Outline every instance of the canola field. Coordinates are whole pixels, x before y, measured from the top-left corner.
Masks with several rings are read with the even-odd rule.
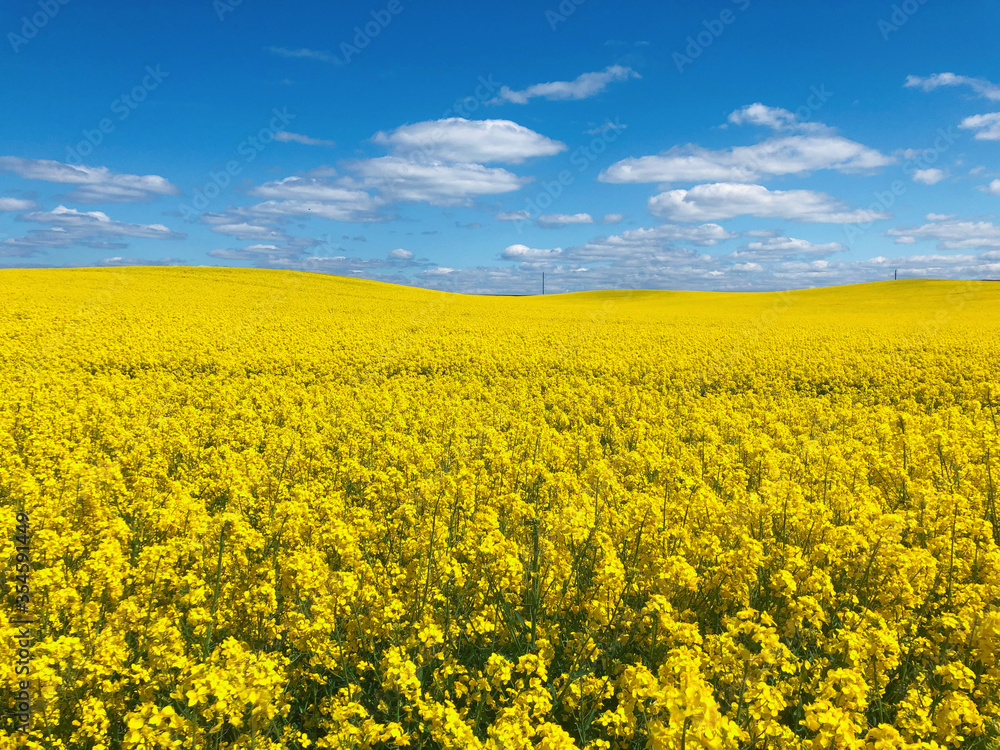
[[[99,750],[170,748],[262,750],[313,748],[665,749],[990,748],[1000,733],[1000,283],[908,281],[773,294],[614,292],[518,298],[471,297],[302,273],[232,269],[0,270],[0,580],[0,695],[6,703],[0,747]],[[27,650],[30,735],[17,731],[16,707]],[[33,617],[30,649],[18,646],[24,616]]]

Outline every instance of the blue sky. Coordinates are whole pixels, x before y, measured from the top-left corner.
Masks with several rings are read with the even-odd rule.
[[[761,291],[905,277],[1000,278],[1000,48],[1000,5],[985,0],[809,3],[745,0],[669,3],[575,0],[489,4],[406,0],[280,3],[267,0],[182,0],[168,4],[75,0],[10,0],[0,15],[0,89],[5,115],[0,133],[0,267],[176,264],[292,268],[471,292],[535,292],[545,271],[547,291],[630,287]]]

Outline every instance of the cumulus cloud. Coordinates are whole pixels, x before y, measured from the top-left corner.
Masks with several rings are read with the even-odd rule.
[[[51,211],[40,211],[24,214],[20,220],[57,227],[70,231],[89,233],[158,239],[183,239],[185,235],[174,231],[161,224],[134,224],[119,222],[111,219],[106,213],[99,211],[83,212],[60,205]]]
[[[46,229],[32,230],[22,237],[5,239],[0,245],[0,255],[16,255],[27,256],[48,248],[80,246],[98,249],[123,249],[129,246],[122,238],[132,238],[177,240],[185,238],[185,234],[176,232],[161,224],[132,224],[113,220],[106,213],[98,211],[82,212],[61,205],[50,211],[33,211],[18,217],[23,221],[44,225]]]
[[[293,49],[274,46],[268,46],[264,49],[274,55],[287,58],[308,59],[337,64],[341,61],[338,58],[326,52],[304,48]]]
[[[208,252],[209,257],[224,260],[276,260],[287,256],[280,246],[272,244],[254,244],[240,248],[214,249]]]
[[[423,262],[390,253],[384,258],[361,258],[338,253],[338,249],[325,244],[311,254],[288,252],[285,247],[260,244],[237,249],[222,249],[210,251],[209,255],[213,258],[248,261],[261,268],[278,268],[330,274],[356,276],[402,284],[414,282],[401,272],[408,269],[428,268],[427,262]]]
[[[269,199],[246,210],[261,217],[300,216],[315,216],[336,221],[355,222],[368,222],[384,220],[377,212],[385,201],[357,187],[348,187],[348,181],[332,181],[328,178],[304,176],[294,176],[266,183],[251,190],[250,196]]]
[[[501,258],[505,260],[524,261],[546,261],[558,258],[562,253],[562,248],[546,249],[541,249],[531,248],[522,244],[515,244],[507,247],[501,254]]]
[[[358,207],[341,203],[314,201],[290,200],[282,201],[266,201],[252,206],[249,210],[256,215],[264,217],[313,216],[334,221],[349,222],[363,222],[382,221],[386,218],[378,216]]]
[[[728,122],[737,125],[750,124],[763,126],[778,131],[820,132],[829,130],[828,126],[818,123],[800,120],[795,113],[785,109],[770,107],[758,102],[743,107],[731,113],[728,117]]]
[[[106,266],[122,267],[129,266],[164,266],[187,265],[188,261],[183,259],[171,257],[166,257],[155,259],[113,256],[101,260],[99,265]]]
[[[0,157],[0,172],[11,172],[25,179],[75,185],[75,190],[66,197],[80,203],[128,202],[147,201],[161,195],[177,195],[180,191],[165,178],[157,175],[135,175],[114,173],[105,167],[75,166],[51,160],[9,157]]]
[[[619,122],[617,118],[613,121],[609,120],[598,126],[585,130],[584,133],[590,135],[603,135],[610,132],[617,133],[627,129],[628,126]]]
[[[592,217],[589,213],[578,213],[574,214],[542,214],[537,218],[537,222],[540,227],[547,228],[557,228],[568,225],[589,224],[595,223]]]
[[[273,226],[267,217],[256,217],[247,215],[252,209],[234,209],[221,213],[206,212],[201,215],[201,221],[210,227],[212,232],[229,236],[239,240],[263,243],[276,243],[289,241],[290,237],[282,228]]]
[[[353,161],[345,165],[356,177],[340,179],[339,186],[363,190],[374,190],[384,202],[423,202],[439,206],[467,206],[480,197],[516,191],[534,178],[519,176],[503,168],[485,166],[484,162],[520,163],[531,158],[551,155],[565,150],[566,146],[509,120],[491,120],[473,121],[456,117],[401,126],[393,130],[376,133],[372,140],[392,151],[388,156]],[[512,218],[500,220],[517,220],[516,212],[508,212]]]
[[[580,246],[568,249],[572,258],[584,262],[602,262],[619,261],[626,258],[634,259],[641,258],[658,257],[673,251],[677,243],[691,244],[702,247],[714,246],[737,235],[729,232],[719,225],[710,223],[697,226],[681,225],[665,225],[627,230],[617,235],[597,237]]]
[[[342,184],[324,178],[312,177],[292,176],[280,180],[268,182],[252,189],[250,195],[263,198],[278,200],[297,200],[342,203],[367,209],[375,208],[375,202],[372,196],[364,191],[347,187]]]
[[[480,164],[431,161],[424,163],[418,163],[396,156],[387,156],[354,162],[350,168],[360,176],[363,187],[377,189],[386,200],[409,202],[424,202],[439,206],[469,205],[473,199],[483,196],[515,191],[530,182],[531,178],[520,177],[502,168],[489,168]]]
[[[496,213],[494,219],[501,221],[526,221],[530,220],[531,216],[530,212],[526,210],[516,210]]]
[[[732,254],[734,258],[751,258],[755,260],[782,260],[805,257],[816,258],[825,257],[848,250],[845,246],[837,242],[821,243],[815,243],[802,239],[786,237],[773,237],[761,241],[749,242],[745,248]]]
[[[539,293],[538,269],[545,268],[547,288],[555,293],[595,289],[679,289],[764,291],[889,280],[897,269],[903,278],[995,278],[1000,275],[1000,252],[994,251],[979,254],[878,257],[860,260],[838,260],[805,256],[770,259],[761,257],[715,256],[682,249],[639,255],[626,253],[606,264],[596,261],[582,265],[571,257],[573,248],[550,260],[528,261],[511,266],[481,266],[450,270],[444,278],[424,273],[414,280],[419,285],[462,292],[504,294]]]
[[[949,175],[946,171],[934,168],[920,169],[913,172],[912,179],[915,181],[927,185],[933,185],[945,179]]]
[[[395,155],[432,161],[437,160],[467,163],[485,163],[496,162],[517,164],[534,157],[550,156],[566,150],[567,146],[509,120],[469,120],[457,117],[400,126],[392,131],[375,133],[373,142],[389,147]]]
[[[624,215],[620,213],[609,213],[604,215],[602,219],[602,224],[615,224],[620,223],[625,219]]]
[[[1000,179],[996,179],[989,183],[988,185],[984,187],[984,191],[992,195],[1000,195]]]
[[[0,212],[29,211],[38,208],[38,204],[31,200],[12,198],[6,198],[0,197]]]
[[[675,147],[662,154],[627,158],[612,165],[599,174],[599,180],[612,183],[658,183],[715,181],[738,182],[752,182],[767,176],[796,174],[827,169],[848,173],[875,169],[893,163],[891,158],[861,144],[836,135],[795,135],[770,139],[751,146],[743,146],[722,150],[710,150],[692,144]]]
[[[945,86],[967,86],[980,96],[992,101],[1000,101],[1000,85],[995,84],[986,79],[958,75],[949,72],[923,77],[912,75],[908,76],[904,86],[908,88],[918,88],[926,92]]]
[[[401,248],[398,248],[393,250],[388,253],[388,257],[392,259],[405,260],[410,260],[414,258],[414,254],[411,252]]]
[[[580,100],[596,96],[605,90],[610,83],[641,77],[629,67],[614,64],[602,71],[584,73],[572,81],[560,81],[536,84],[519,91],[513,90],[506,86],[502,86],[498,96],[488,103],[493,104],[509,103],[525,104],[532,98],[540,97],[550,100]]]
[[[889,218],[891,214],[859,209],[851,209],[828,194],[807,190],[772,191],[763,186],[734,183],[715,183],[699,185],[689,190],[672,190],[653,196],[649,201],[649,210],[654,215],[676,221],[711,221],[745,215],[766,218],[779,218],[808,223],[860,223]]]
[[[988,221],[965,221],[949,219],[923,225],[918,227],[901,227],[888,230],[887,235],[894,238],[897,244],[910,244],[917,240],[928,240],[937,241],[939,249],[959,249],[1000,248],[1000,227]]]
[[[993,141],[1000,140],[1000,112],[972,116],[965,118],[958,126],[963,129],[976,131],[973,137],[978,140],[984,140]]]
[[[279,131],[274,134],[274,140],[281,142],[292,142],[305,145],[320,146],[335,146],[335,141],[313,138],[305,135],[284,131]]]

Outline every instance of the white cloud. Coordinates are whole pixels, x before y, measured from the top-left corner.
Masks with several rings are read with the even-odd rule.
[[[499,212],[493,217],[497,220],[502,221],[528,221],[531,217],[530,212],[526,210],[516,210],[514,211]]]
[[[950,249],[1000,248],[1000,226],[984,221],[966,221],[946,220],[909,228],[902,227],[888,230],[887,235],[896,238],[896,244],[909,244],[917,240],[937,240],[939,249]]]
[[[927,77],[913,76],[908,76],[904,86],[910,88],[918,88],[926,92],[945,86],[957,86],[961,85],[970,87],[976,93],[982,97],[992,101],[1000,101],[1000,85],[995,84],[986,79],[963,76],[952,73],[939,73]]]
[[[545,228],[557,228],[562,226],[578,224],[591,224],[595,222],[589,213],[577,213],[575,214],[542,214],[537,219],[538,225]]]
[[[201,215],[201,221],[209,226],[212,232],[233,237],[238,240],[253,241],[263,243],[275,243],[288,241],[290,237],[283,229],[269,225],[267,217],[253,217],[245,214],[252,209],[232,209],[224,213],[212,213],[208,212]]]
[[[627,158],[610,166],[599,175],[599,180],[614,183],[655,183],[717,181],[736,182],[751,182],[766,176],[794,174],[826,169],[849,173],[875,169],[892,163],[892,159],[859,143],[834,135],[810,136],[796,135],[770,139],[751,146],[734,147],[726,150],[711,150],[692,145],[675,147],[660,155]]]
[[[120,267],[131,266],[162,266],[187,265],[188,261],[183,259],[167,257],[157,259],[139,258],[115,256],[102,259],[99,265]]]
[[[122,249],[128,247],[122,238],[135,238],[177,240],[185,238],[185,234],[176,232],[161,224],[134,224],[121,222],[111,219],[106,213],[98,211],[82,212],[61,205],[50,211],[33,211],[21,216],[19,220],[45,225],[46,229],[29,231],[24,237],[7,239],[0,243],[0,255],[30,255],[47,248],[78,246],[100,249]]]
[[[274,134],[274,140],[281,142],[293,142],[305,145],[322,146],[335,146],[335,141],[314,138],[300,134],[284,131],[279,131]]]
[[[653,196],[649,201],[649,209],[654,215],[676,221],[709,221],[745,215],[767,218],[778,218],[811,223],[859,223],[888,218],[892,215],[868,210],[848,208],[828,194],[806,190],[771,191],[763,186],[734,183],[715,183],[699,185],[689,190],[672,190]]]
[[[613,65],[602,71],[585,73],[579,76],[574,81],[560,81],[536,84],[520,91],[513,90],[506,86],[501,87],[499,95],[488,103],[492,104],[508,103],[524,104],[534,97],[542,97],[549,100],[580,100],[594,96],[604,91],[610,83],[641,77],[629,67]]]
[[[384,199],[408,202],[424,202],[440,206],[468,205],[472,200],[481,196],[516,191],[529,182],[532,178],[523,178],[501,168],[488,168],[480,164],[432,162],[418,163],[395,156],[388,156],[354,162],[351,168],[361,176],[363,187],[377,189]]]
[[[975,130],[974,138],[978,140],[984,140],[991,141],[1000,140],[1000,112],[972,116],[965,118],[959,125],[960,129]]]
[[[783,260],[793,257],[824,257],[846,251],[846,247],[837,242],[823,243],[815,243],[802,239],[783,237],[773,237],[762,241],[750,242],[745,249],[733,253],[732,257],[746,258],[748,255],[755,259],[768,260]]]
[[[535,249],[522,244],[516,244],[508,246],[501,254],[501,256],[504,260],[527,261],[543,261],[557,259],[562,253],[562,248],[546,249]]]
[[[928,185],[933,185],[945,179],[949,175],[946,171],[935,168],[929,168],[915,171],[912,176],[913,181]]]
[[[16,198],[4,198],[0,197],[0,212],[29,211],[38,207],[37,203],[31,200],[20,199]]]
[[[397,248],[389,252],[387,256],[391,259],[402,260],[410,260],[414,258],[414,254],[411,252],[401,248]]]
[[[770,107],[758,102],[744,107],[733,112],[728,116],[728,122],[736,125],[749,124],[761,125],[777,131],[796,130],[806,132],[818,132],[830,130],[829,128],[821,123],[809,122],[799,120],[796,114],[786,109]]]
[[[322,178],[292,176],[276,181],[268,182],[252,189],[250,195],[263,198],[279,200],[288,199],[340,203],[347,203],[353,207],[372,209],[376,207],[375,201],[371,195],[364,191]]]
[[[624,215],[620,213],[609,213],[604,215],[602,219],[602,224],[615,224],[620,223],[625,219]]]
[[[585,130],[584,133],[590,135],[603,135],[609,132],[617,133],[627,129],[628,126],[619,122],[617,117],[615,121],[606,121],[597,127]]]
[[[550,260],[528,261],[512,266],[483,266],[451,270],[444,279],[424,273],[416,281],[434,288],[477,293],[536,293],[540,291],[539,268],[546,270],[546,289],[557,292],[597,289],[682,289],[763,291],[866,282],[892,279],[894,270],[898,269],[901,278],[995,278],[1000,276],[1000,252],[995,251],[972,255],[924,255],[889,258],[881,256],[862,260],[838,260],[810,257],[773,260],[727,256],[713,256],[680,250],[647,255],[624,253],[605,264],[601,261],[579,265],[571,256],[573,248]]]
[[[256,244],[241,248],[213,249],[207,253],[209,257],[222,260],[267,261],[292,260],[292,258],[277,245],[269,244]]]
[[[336,254],[305,254],[300,248],[268,244],[255,244],[243,248],[211,250],[209,256],[220,259],[249,261],[262,268],[282,268],[341,275],[354,274],[396,283],[414,283],[398,272],[404,268],[424,268],[428,265],[390,252],[386,258],[362,258]],[[311,246],[315,246],[317,241],[312,241]]]
[[[119,222],[111,219],[106,213],[99,211],[83,212],[60,205],[49,212],[42,211],[28,213],[20,218],[26,221],[77,230],[95,231],[105,235],[110,234],[133,237],[154,238],[181,239],[184,235],[173,231],[161,224],[142,225]]]
[[[67,197],[77,202],[88,203],[148,201],[159,195],[177,195],[180,191],[165,178],[157,175],[135,175],[115,173],[104,167],[75,166],[51,160],[37,159],[27,159],[19,157],[0,157],[0,172],[7,171],[26,179],[76,185],[76,189]]]
[[[347,181],[332,181],[324,178],[294,176],[263,184],[250,191],[251,196],[271,199],[244,210],[258,216],[315,216],[336,221],[355,222],[366,222],[383,220],[376,212],[385,202],[362,189],[347,186]]]
[[[996,179],[991,182],[986,186],[984,187],[984,191],[992,195],[1000,195],[1000,179]]]
[[[565,145],[509,120],[468,120],[464,118],[454,117],[405,125],[388,132],[378,132],[373,138],[373,142],[389,147],[395,155],[426,161],[440,160],[467,163],[499,162],[516,164],[535,157],[551,156],[567,149]]]
[[[582,246],[572,248],[568,251],[574,260],[593,262],[605,262],[621,260],[625,258],[632,259],[659,257],[665,254],[674,255],[674,243],[688,243],[704,247],[717,245],[723,241],[737,237],[717,224],[703,224],[698,226],[682,225],[665,225],[627,230],[618,235],[596,237]]]
[[[928,213],[925,217],[926,220],[931,222],[944,221],[954,218],[954,214],[948,214]]]
[[[372,222],[385,220],[385,218],[353,206],[329,202],[292,200],[283,201],[266,201],[250,207],[246,210],[260,217],[313,216],[329,220],[344,222]]]
[[[279,56],[288,58],[309,59],[338,64],[340,60],[334,56],[326,52],[304,48],[292,49],[273,46],[268,46],[264,49],[271,53]]]

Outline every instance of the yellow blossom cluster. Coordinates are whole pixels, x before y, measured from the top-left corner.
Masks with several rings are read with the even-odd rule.
[[[30,518],[31,726],[25,738],[5,712],[0,746],[92,750],[368,748],[755,750],[934,750],[996,747],[1000,700],[1000,283],[913,281],[773,294],[712,294],[623,291],[525,298],[472,297],[301,273],[236,269],[0,270],[0,581],[0,692],[9,707],[18,688],[17,513]]]

